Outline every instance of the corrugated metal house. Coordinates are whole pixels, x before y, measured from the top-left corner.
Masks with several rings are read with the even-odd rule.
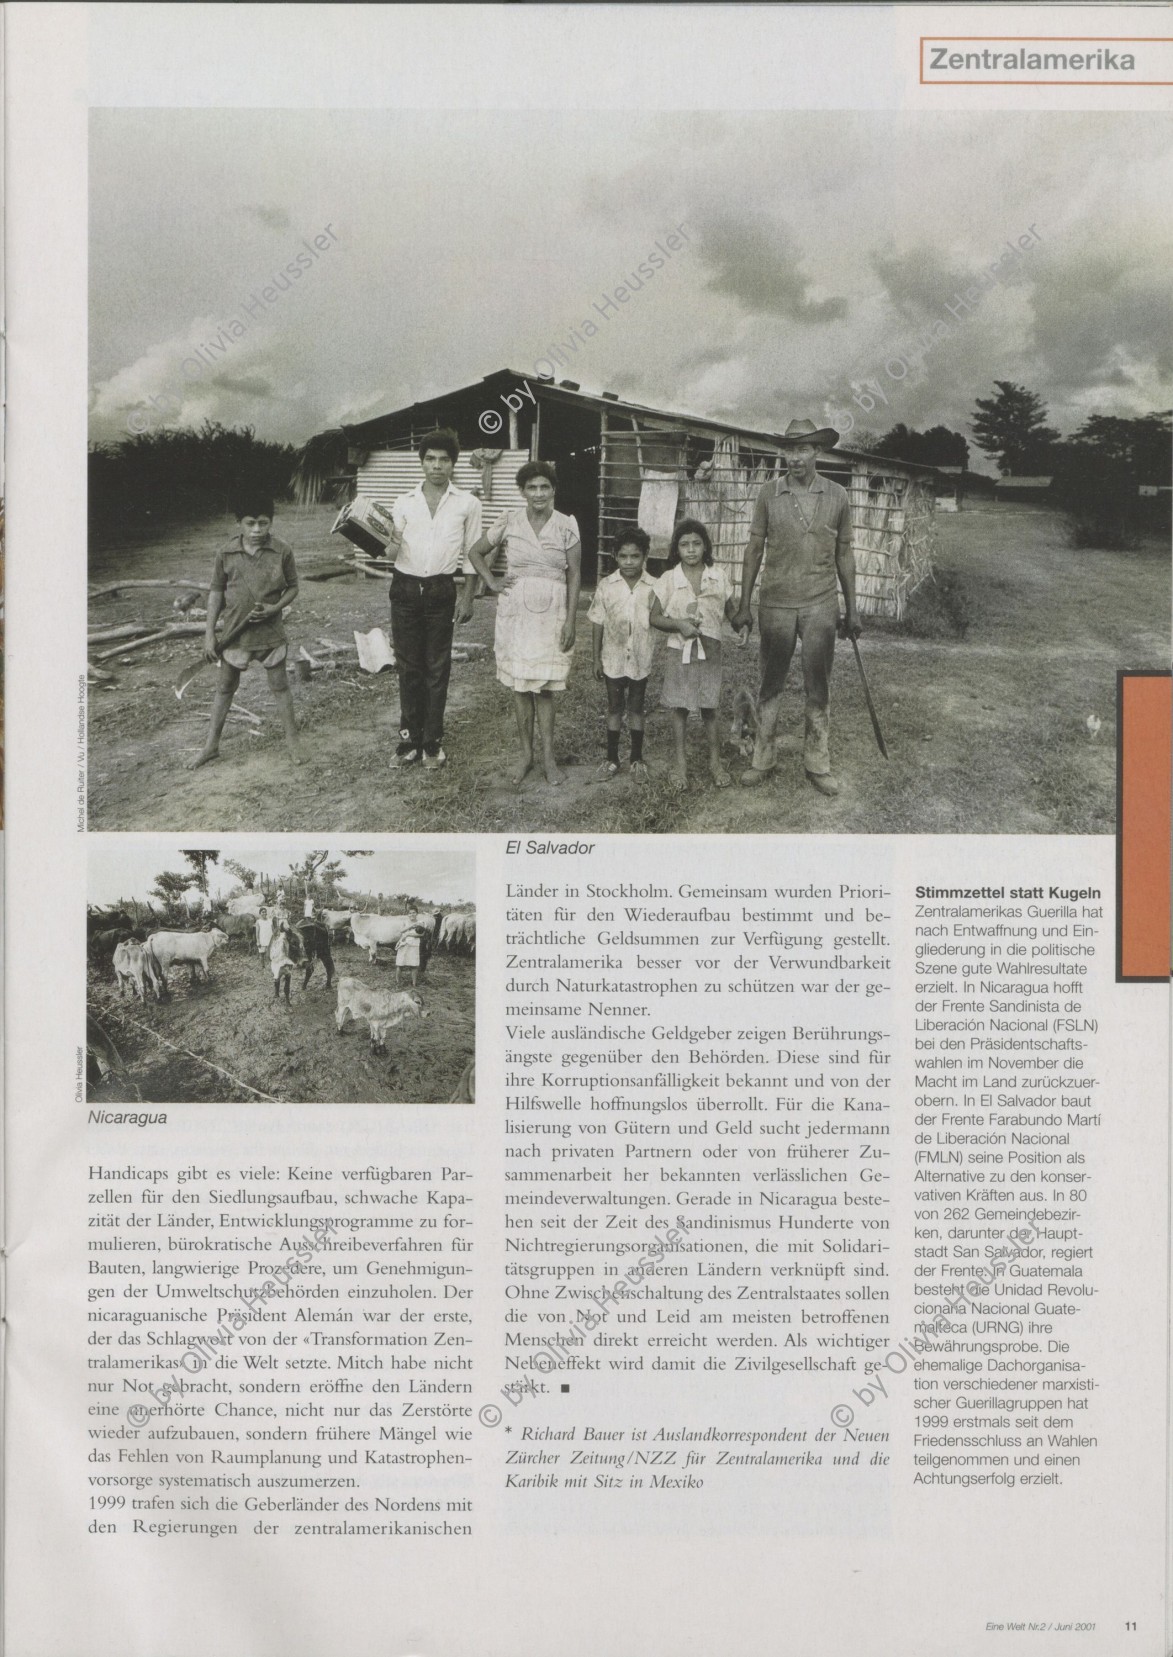
[[[557,509],[575,515],[582,533],[584,582],[592,584],[617,531],[638,522],[652,535],[652,570],[664,559],[674,522],[687,515],[701,519],[711,531],[716,555],[738,588],[742,555],[757,493],[782,470],[780,436],[717,420],[636,404],[611,393],[590,394],[571,381],[542,380],[506,369],[457,390],[311,440],[300,460],[297,485],[300,500],[321,499],[325,486],[348,479],[351,493],[387,502],[416,485],[421,477],[414,445],[434,426],[452,426],[463,446],[455,477],[460,487],[476,488],[485,503],[486,528],[521,499],[514,481],[517,468],[530,457],[554,461],[558,471]],[[847,487],[852,501],[859,605],[864,614],[900,616],[907,596],[931,569],[936,545],[934,511],[940,480],[935,469],[838,447],[819,462],[820,471]]]

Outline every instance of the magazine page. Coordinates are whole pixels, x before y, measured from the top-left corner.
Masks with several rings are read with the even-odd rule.
[[[1169,1649],[1170,242],[1172,34],[1157,7],[15,6],[7,8],[10,626],[7,647],[5,1650],[19,1657],[642,1657],[646,1654],[1163,1657]]]

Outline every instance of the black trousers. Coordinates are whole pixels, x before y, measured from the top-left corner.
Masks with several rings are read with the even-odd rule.
[[[392,639],[399,677],[401,726],[416,746],[435,747],[441,743],[450,673],[456,596],[456,577],[447,575],[423,578],[394,573],[390,590]]]

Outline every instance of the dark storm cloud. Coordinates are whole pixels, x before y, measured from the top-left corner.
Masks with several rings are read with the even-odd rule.
[[[246,214],[254,218],[268,229],[279,231],[288,230],[291,226],[291,221],[287,212],[281,207],[263,204],[246,204],[243,209]]]
[[[209,379],[208,384],[220,390],[247,396],[268,396],[275,393],[275,387],[269,379],[258,376],[218,374]]]
[[[873,253],[871,262],[889,300],[899,314],[915,321],[940,315],[944,305],[969,284],[971,275],[946,261],[937,250],[923,245],[909,247],[899,251],[890,243],[883,249]]]
[[[249,420],[262,436],[292,440],[462,385],[510,361],[525,371],[552,341],[565,340],[654,245],[683,223],[686,244],[574,354],[571,374],[585,386],[772,429],[795,415],[851,411],[862,424],[962,424],[995,378],[1019,380],[1040,393],[1065,432],[1094,412],[1141,413],[1173,402],[1173,347],[1166,318],[1168,251],[1154,245],[1173,189],[1173,137],[1151,114],[794,112],[767,114],[536,112],[118,110],[95,112],[91,153],[91,433],[100,442],[123,436],[128,412],[162,394],[182,402],[184,422]],[[234,384],[188,379],[182,366],[280,261],[279,244],[297,239],[289,224],[344,227],[345,254],[316,265],[292,299],[256,318],[219,368]],[[420,181],[438,169],[445,179],[445,211]],[[1039,238],[1019,261],[1006,250],[1036,224]],[[175,178],[184,178],[185,215],[173,215]],[[476,302],[470,302],[469,247],[476,247]]]
[[[1051,381],[1058,387],[1126,386],[1134,383],[1133,367],[1149,366],[1163,384],[1173,380],[1173,311],[1170,303],[1167,250],[1114,256],[1087,252],[1078,258],[1040,268],[1034,283],[1032,341]]]
[[[750,314],[782,317],[803,324],[817,324],[844,319],[848,313],[847,301],[837,296],[815,301],[810,296],[811,279],[802,270],[801,255],[788,223],[759,213],[735,214],[723,209],[709,209],[696,216],[701,240],[700,256],[709,272],[705,285],[709,290],[730,297]]]

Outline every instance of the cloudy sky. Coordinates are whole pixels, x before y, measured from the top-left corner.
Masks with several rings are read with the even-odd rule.
[[[966,430],[974,399],[1007,378],[1039,391],[1064,434],[1093,412],[1135,414],[1173,405],[1168,203],[1173,193],[1173,130],[1158,115],[604,114],[97,110],[91,132],[91,430],[94,440],[118,440],[130,430],[216,418],[289,442],[459,386],[505,366],[540,372],[554,347],[567,359],[558,376],[661,405],[776,429],[797,414],[881,432],[897,421]],[[683,244],[625,304],[600,317],[594,307],[679,225]]]
[[[413,894],[424,901],[445,904],[475,902],[475,868],[473,855],[443,851],[377,851],[361,858],[336,847],[331,850],[344,866],[343,885],[351,890],[391,896],[401,893]],[[187,869],[180,848],[192,843],[112,839],[90,844],[88,902],[99,907],[132,898],[147,901],[159,871]],[[209,867],[209,888],[213,896],[223,896],[240,888],[237,879],[223,866],[227,857],[268,876],[283,876],[314,847],[308,841],[304,847],[256,848],[222,852],[220,864]]]

